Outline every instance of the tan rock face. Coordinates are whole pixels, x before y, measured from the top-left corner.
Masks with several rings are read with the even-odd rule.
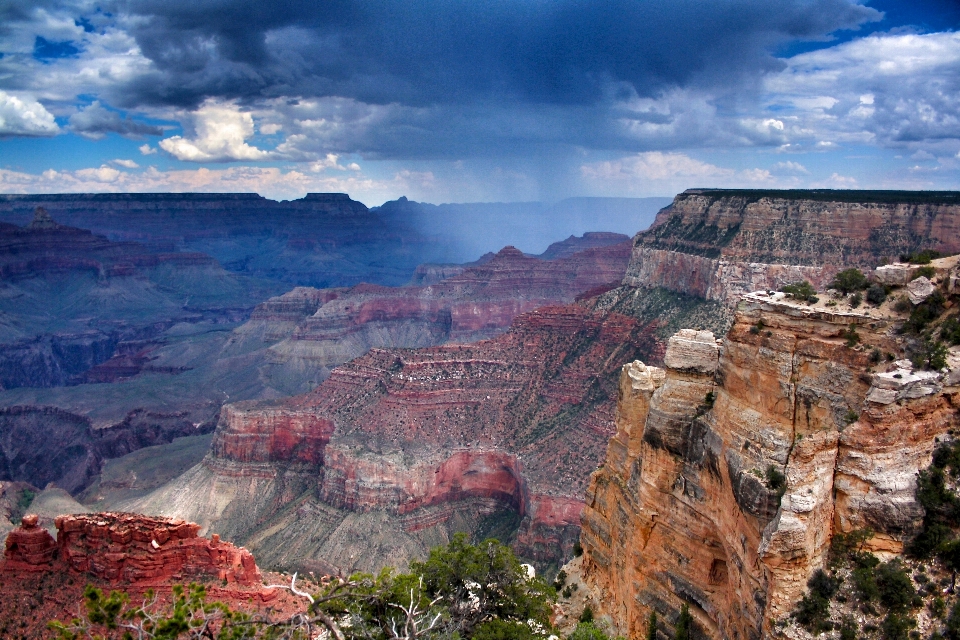
[[[673,624],[685,602],[706,638],[761,638],[771,622],[788,614],[802,595],[810,574],[822,565],[833,534],[867,526],[878,532],[871,543],[876,549],[898,550],[915,531],[922,514],[914,498],[916,470],[928,466],[936,438],[955,425],[960,389],[943,385],[937,374],[904,370],[868,375],[870,351],[895,351],[894,337],[887,322],[854,313],[835,313],[761,296],[746,296],[738,308],[735,323],[720,348],[715,371],[709,367],[712,338],[685,331],[670,340],[664,372],[636,362],[623,368],[616,419],[617,433],[610,442],[605,465],[592,476],[582,520],[583,571],[586,582],[600,591],[619,632],[635,638],[643,633],[651,609],[667,624]],[[851,324],[861,340],[855,348],[846,346]]]

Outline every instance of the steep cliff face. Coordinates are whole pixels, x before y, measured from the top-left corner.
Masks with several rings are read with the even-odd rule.
[[[840,311],[824,306],[797,305],[778,294],[757,293],[743,298],[733,326],[720,347],[709,334],[682,332],[670,340],[663,370],[636,362],[623,368],[614,435],[603,467],[592,476],[583,517],[584,577],[602,595],[603,606],[620,630],[634,638],[643,632],[651,609],[670,626],[677,621],[681,604],[688,604],[701,633],[711,638],[758,638],[796,605],[813,570],[823,565],[832,535],[867,526],[876,532],[870,547],[897,552],[915,531],[922,513],[914,498],[916,472],[927,465],[937,438],[956,426],[960,391],[950,374],[911,371],[905,362],[877,365],[871,353],[902,353],[902,339],[894,330],[898,318],[876,312]]]
[[[236,330],[224,353],[231,354],[272,343],[262,368],[264,378],[275,382],[277,387],[303,393],[317,384],[336,366],[359,356],[374,347],[427,347],[451,341],[474,341],[503,333],[518,315],[540,307],[573,302],[579,294],[603,286],[611,287],[621,279],[630,256],[630,243],[616,234],[589,234],[589,238],[559,243],[553,252],[564,257],[548,260],[528,256],[509,246],[481,263],[461,269],[433,285],[392,288],[364,283],[348,289],[317,289],[299,288],[259,305],[247,324]],[[309,386],[296,389],[296,382],[305,380]],[[620,237],[625,241],[609,244]]]
[[[838,271],[851,265],[870,270],[885,261],[894,261],[901,254],[923,249],[935,249],[945,253],[960,253],[960,206],[955,193],[841,191],[823,190],[781,191],[691,189],[677,196],[671,206],[661,210],[652,228],[635,236],[634,254],[623,283],[635,286],[658,286],[732,304],[745,292],[775,288],[804,278],[821,288]]]

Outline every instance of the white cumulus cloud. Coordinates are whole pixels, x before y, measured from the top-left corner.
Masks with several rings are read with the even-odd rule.
[[[254,135],[254,122],[251,114],[240,110],[235,103],[207,100],[200,108],[189,116],[193,135],[189,137],[175,136],[161,140],[158,145],[179,160],[197,162],[252,161],[271,159],[272,153],[247,144],[246,140]]]
[[[54,117],[45,107],[35,100],[27,98],[22,98],[0,91],[0,137],[13,136],[53,136],[60,132],[60,128],[55,121]]]

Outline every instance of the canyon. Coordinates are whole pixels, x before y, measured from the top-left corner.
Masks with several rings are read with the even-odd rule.
[[[387,287],[365,283],[348,289],[316,289],[301,287],[258,305],[248,322],[236,329],[222,352],[227,356],[266,348],[260,378],[289,393],[307,392],[328,376],[333,367],[360,356],[375,347],[427,347],[451,341],[472,342],[500,334],[507,329],[516,316],[543,306],[571,303],[580,295],[617,287],[632,253],[627,236],[595,233],[553,244],[543,256],[528,256],[509,246],[473,265],[447,266],[441,271],[444,277],[428,285],[428,272],[437,273],[437,269],[424,264],[414,278],[421,286]]]
[[[456,530],[504,532],[522,555],[548,568],[570,554],[588,471],[601,462],[603,441],[614,432],[615,370],[637,352],[649,363],[663,363],[669,337],[685,325],[725,335],[734,322],[734,301],[747,289],[771,290],[805,277],[821,286],[847,265],[853,249],[822,252],[812,266],[803,264],[825,236],[868,238],[858,258],[869,273],[882,259],[869,243],[870,229],[889,229],[913,218],[933,221],[926,230],[889,236],[882,249],[891,254],[933,245],[950,252],[959,207],[951,204],[928,212],[921,203],[871,206],[871,217],[852,218],[849,194],[840,194],[835,202],[697,191],[681,194],[649,231],[638,233],[622,284],[599,290],[566,307],[545,308],[518,316],[506,334],[471,345],[450,345],[416,350],[377,349],[338,368],[315,390],[292,399],[224,407],[209,457],[178,480],[122,507],[190,518],[263,554],[264,562],[288,566],[296,558],[310,558],[342,571],[403,563]],[[758,244],[752,237],[768,235],[781,227],[807,234],[775,255],[747,249]],[[722,232],[721,251],[730,251],[729,258],[709,257],[688,242],[696,229],[711,225]],[[538,503],[549,505],[550,518],[541,518]]]
[[[838,272],[853,265],[897,288],[910,282],[912,268],[884,263],[923,249],[960,253],[960,205],[942,193],[698,190],[685,191],[628,245],[586,235],[532,257],[510,247],[467,265],[424,263],[404,288],[369,284],[325,288],[300,287],[259,304],[246,323],[224,334],[213,353],[231,393],[210,404],[220,416],[190,421],[215,431],[206,458],[149,493],[107,495],[98,507],[196,521],[203,531],[248,546],[266,566],[337,574],[404,565],[459,532],[500,537],[541,570],[553,571],[569,558],[580,538],[583,587],[596,593],[597,612],[623,634],[641,635],[651,610],[671,626],[688,603],[701,637],[760,638],[791,611],[836,533],[869,526],[876,532],[871,549],[899,552],[922,516],[913,497],[914,473],[927,464],[934,444],[956,421],[957,375],[916,372],[902,359],[917,349],[917,339],[896,332],[907,316],[892,305],[854,307],[823,292]],[[929,286],[955,298],[956,268],[935,261]],[[794,302],[776,289],[806,279],[820,292],[817,302]],[[784,477],[784,493],[769,485],[770,468]],[[131,446],[117,432],[113,452]],[[183,367],[179,361],[160,359],[152,366]],[[110,368],[96,366],[89,375],[108,377]],[[111,366],[122,371],[136,363],[118,360]],[[166,378],[192,381],[189,370]]]

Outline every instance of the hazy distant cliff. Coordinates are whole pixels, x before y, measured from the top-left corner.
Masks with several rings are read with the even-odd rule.
[[[198,251],[215,257],[227,270],[310,286],[344,286],[364,281],[395,285],[407,282],[418,263],[444,261],[449,257],[443,248],[400,220],[388,221],[342,193],[309,194],[300,200],[276,202],[254,194],[160,194],[94,194],[0,195],[0,220],[21,224],[29,220],[36,205],[44,207],[62,224],[92,230],[113,240],[132,240],[166,251]]]

